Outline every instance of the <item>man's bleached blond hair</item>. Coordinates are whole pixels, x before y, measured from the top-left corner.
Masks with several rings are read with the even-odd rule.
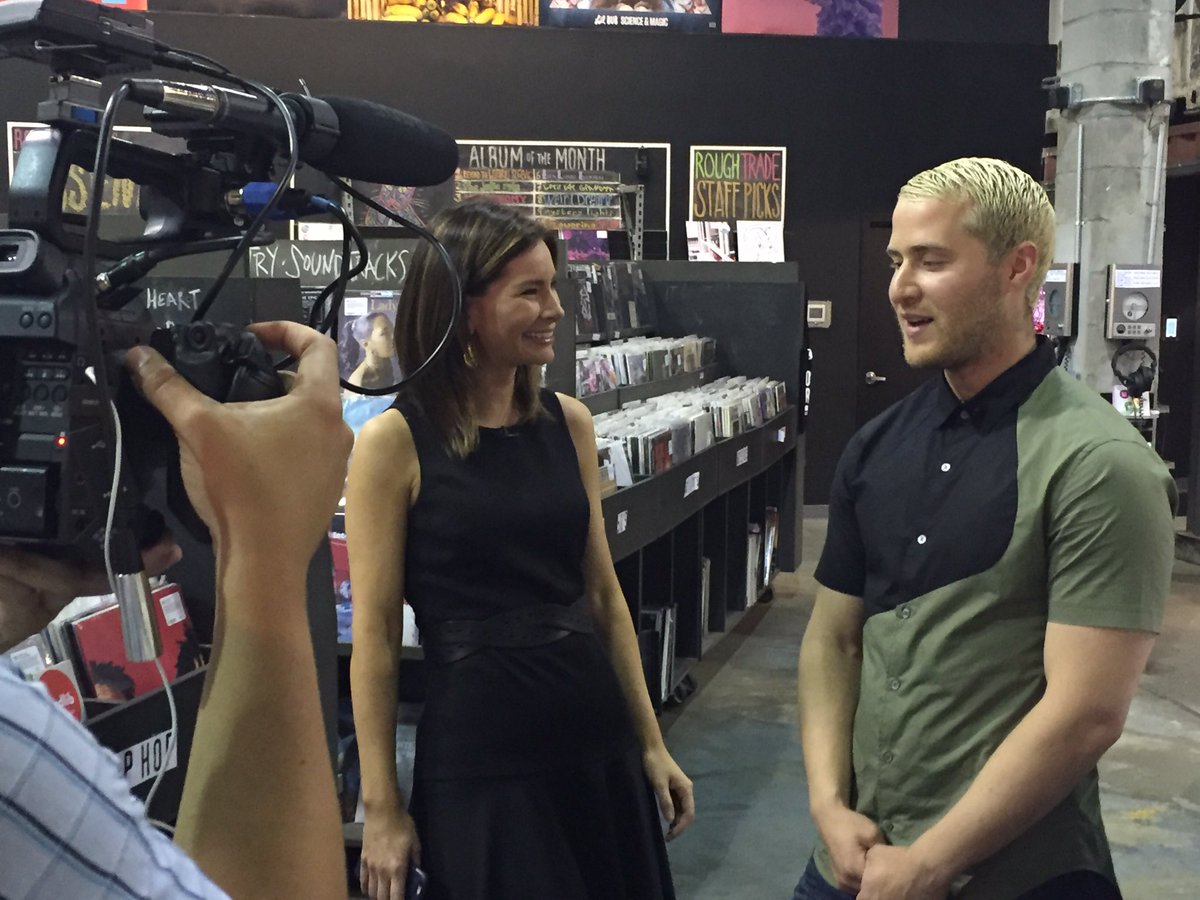
[[[1002,160],[989,158],[960,158],[919,173],[908,181],[898,193],[901,200],[934,199],[949,202],[964,202],[968,208],[963,220],[965,230],[985,244],[991,264],[995,265],[1013,248],[1026,241],[1033,242],[1038,252],[1037,268],[1026,290],[1026,304],[1032,309],[1053,256],[1055,244],[1055,216],[1053,208],[1042,186],[1029,175]]]

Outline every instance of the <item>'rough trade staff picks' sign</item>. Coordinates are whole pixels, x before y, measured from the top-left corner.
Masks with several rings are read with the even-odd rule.
[[[690,219],[694,221],[727,221],[731,223],[741,220],[784,221],[786,147],[752,147],[692,146],[690,154]]]

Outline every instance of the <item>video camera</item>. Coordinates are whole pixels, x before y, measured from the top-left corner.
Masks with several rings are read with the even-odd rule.
[[[52,69],[49,98],[38,106],[38,117],[47,127],[28,134],[12,172],[8,228],[0,231],[0,542],[93,564],[108,560],[132,659],[150,659],[159,655],[152,629],[144,629],[149,591],[140,561],[141,551],[162,536],[164,519],[141,502],[152,472],[168,467],[168,503],[177,517],[201,540],[208,536],[183,491],[174,436],[164,420],[137,395],[121,365],[124,351],[138,343],[154,346],[195,386],[220,401],[249,401],[282,395],[283,384],[268,355],[249,332],[199,319],[181,328],[156,328],[143,304],[129,304],[141,292],[136,281],[164,258],[250,244],[242,189],[271,179],[280,144],[274,136],[214,127],[169,114],[150,118],[154,131],[186,139],[187,149],[175,154],[102,135],[101,77],[146,70],[155,64],[203,70],[204,65],[155,41],[151,22],[140,16],[78,0],[8,0],[0,5],[0,51],[45,63]],[[102,191],[104,174],[138,183],[143,235],[119,242],[98,239],[98,222],[63,211],[63,195],[72,165],[92,171],[92,192]],[[108,156],[106,171],[94,171],[98,148]],[[267,102],[246,93],[245,104]]]
[[[175,438],[163,419],[138,396],[121,364],[124,352],[138,343],[155,347],[198,389],[221,402],[267,399],[284,392],[276,367],[253,334],[203,318],[247,247],[274,239],[263,227],[267,220],[327,212],[343,224],[342,271],[315,304],[309,324],[315,324],[330,299],[322,330],[336,330],[337,303],[350,278],[367,263],[366,242],[338,203],[287,186],[301,160],[329,175],[341,189],[428,240],[447,267],[457,296],[445,334],[432,355],[407,378],[417,377],[448,345],[462,308],[457,275],[446,249],[427,231],[373,202],[336,177],[413,186],[441,184],[458,168],[457,144],[446,132],[396,110],[360,99],[276,93],[199,55],[169,47],[154,38],[152,23],[143,16],[81,0],[5,0],[0,3],[0,57],[17,56],[50,66],[50,95],[36,110],[45,127],[29,133],[20,149],[9,190],[9,229],[0,230],[0,541],[92,563],[104,560],[121,608],[130,659],[154,659],[148,587],[139,554],[162,534],[162,516],[141,503],[150,475],[167,468],[168,507],[198,539],[208,538],[183,489]],[[129,306],[140,293],[139,280],[165,259],[220,250],[233,251],[188,324],[179,328],[155,328],[146,309]],[[119,240],[102,239],[99,223],[104,176],[128,179],[138,184],[142,234]],[[160,149],[113,138],[116,108],[126,99],[142,103],[151,132],[174,141],[175,149]],[[103,103],[101,78],[145,72],[154,65],[195,73],[242,88],[126,77]],[[93,173],[88,216],[64,211],[63,195],[74,166]],[[357,244],[359,263],[351,267],[350,238]]]

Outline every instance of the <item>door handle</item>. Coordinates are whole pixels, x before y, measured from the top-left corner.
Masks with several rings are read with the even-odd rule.
[[[865,375],[865,382],[869,385],[886,382],[888,377],[876,374],[874,371],[867,371]]]

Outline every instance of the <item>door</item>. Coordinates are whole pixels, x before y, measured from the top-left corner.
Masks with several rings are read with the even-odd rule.
[[[903,356],[902,341],[894,312],[888,300],[888,288],[892,273],[886,250],[890,238],[891,224],[889,215],[863,218],[860,260],[860,293],[858,318],[857,429],[908,394],[925,381],[938,374],[938,370],[913,370],[907,364]]]

